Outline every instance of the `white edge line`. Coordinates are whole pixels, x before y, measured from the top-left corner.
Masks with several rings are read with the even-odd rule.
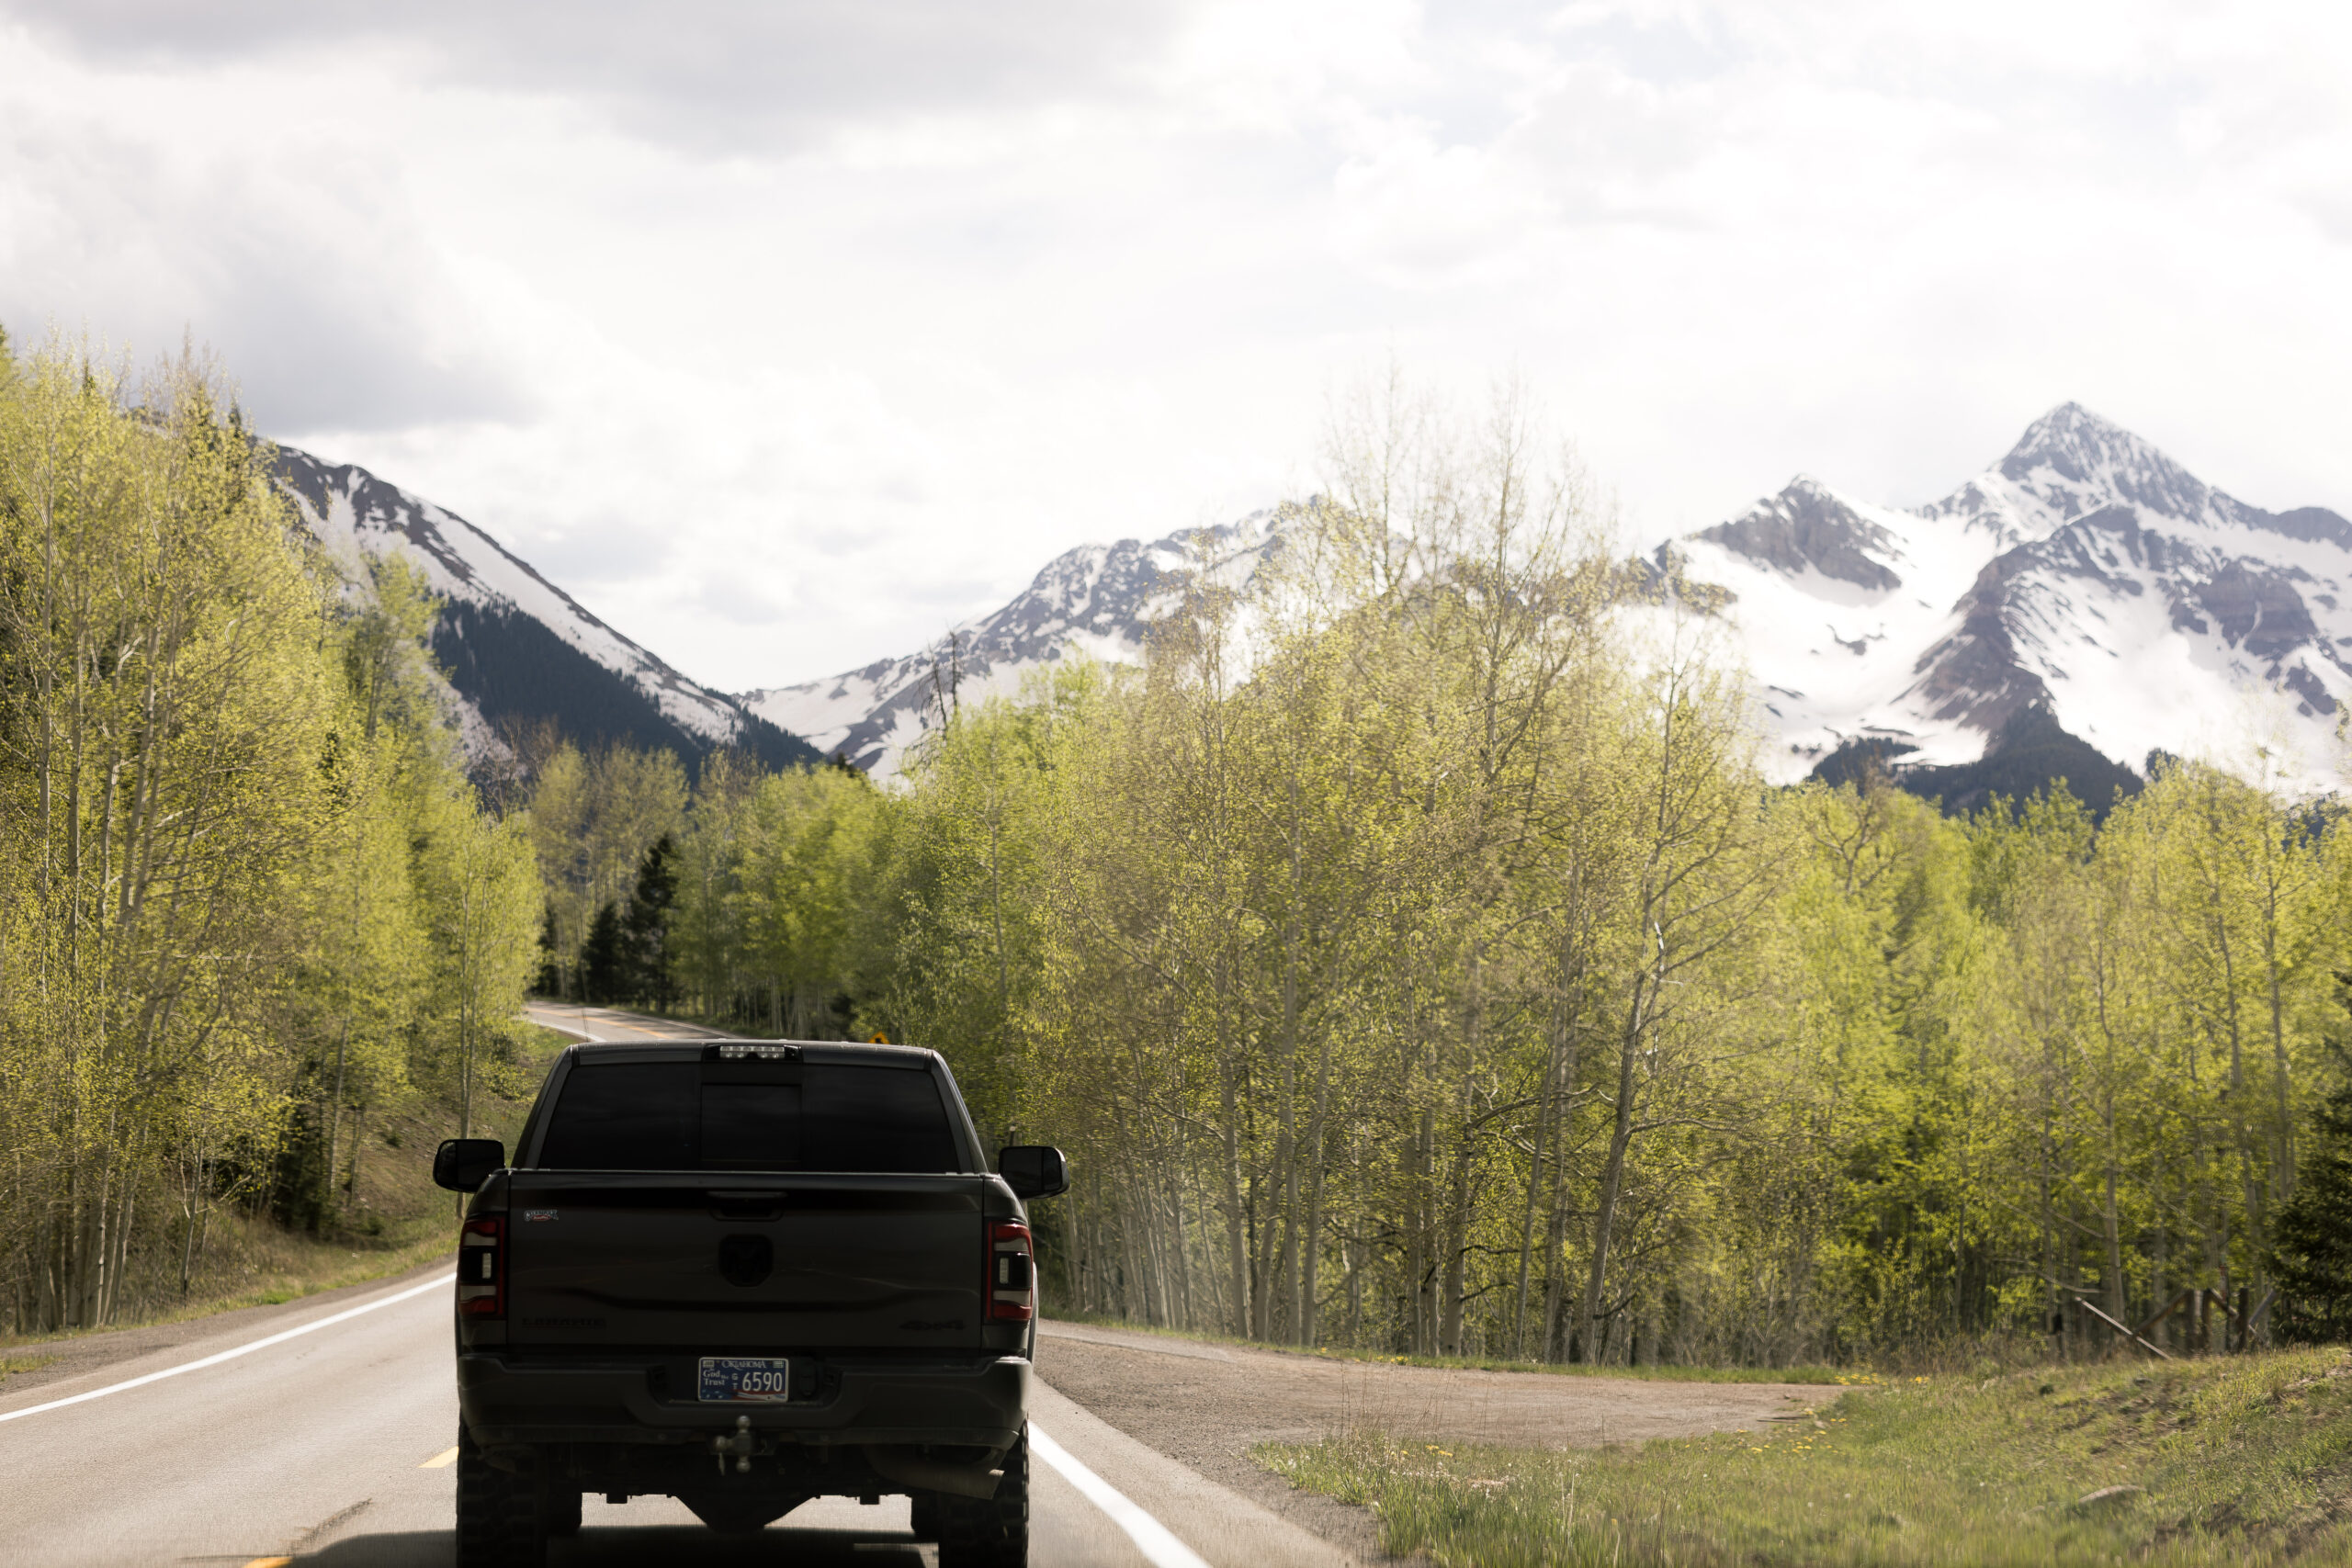
[[[580,1017],[577,1028],[535,1017],[527,1008],[520,1016],[522,1021],[568,1037],[579,1043],[606,1043],[587,1027],[584,1012]]]
[[[1,1423],[93,1400],[194,1371],[208,1368],[378,1310],[451,1283],[455,1277],[453,1271],[406,1290],[203,1358],[78,1394],[0,1414]]]
[[[1125,1496],[1070,1454],[1033,1423],[1028,1435],[1030,1449],[1060,1473],[1089,1500],[1121,1528],[1155,1568],[1209,1568],[1208,1564],[1147,1511]]]

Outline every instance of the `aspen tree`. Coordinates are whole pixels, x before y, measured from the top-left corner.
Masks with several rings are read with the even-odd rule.
[[[217,1201],[269,1190],[311,1114],[318,1161],[302,1200],[320,1209],[359,1171],[340,1116],[405,1091],[413,1068],[418,898],[405,852],[415,781],[447,773],[419,661],[413,580],[396,570],[352,599],[271,484],[267,456],[217,377],[189,357],[135,380],[83,347],[57,344],[27,358],[0,355],[0,1255],[9,1314],[19,1329],[89,1326],[193,1288]],[[511,1014],[516,987],[487,1004]]]

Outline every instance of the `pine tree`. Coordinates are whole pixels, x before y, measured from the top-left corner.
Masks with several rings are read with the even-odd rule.
[[[536,989],[550,998],[561,998],[570,990],[557,949],[557,926],[555,911],[551,902],[544,905],[539,940]]]
[[[622,939],[628,957],[628,995],[660,1010],[668,1010],[678,999],[674,956],[670,941],[670,927],[677,897],[676,846],[673,835],[664,832],[645,852],[622,923]]]
[[[579,976],[582,998],[592,1003],[605,1004],[626,999],[631,993],[628,956],[618,905],[608,902],[598,908],[581,952]]]
[[[2279,1300],[2274,1316],[2281,1338],[2308,1342],[2352,1340],[2352,1079],[2347,1079],[2316,1110],[2304,1148],[2297,1189],[2277,1217],[2273,1255]]]

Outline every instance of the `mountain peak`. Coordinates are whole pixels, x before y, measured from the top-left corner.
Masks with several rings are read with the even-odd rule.
[[[748,692],[741,699],[751,711],[884,778],[895,773],[907,749],[933,723],[941,707],[1016,694],[1025,671],[1058,661],[1071,646],[1104,662],[1138,662],[1153,622],[1174,605],[1184,580],[1194,573],[1231,588],[1244,588],[1261,562],[1283,546],[1279,512],[1259,512],[1232,523],[1184,531],[1150,542],[1132,538],[1075,547],[1046,564],[1027,589],[993,612],[967,620],[922,650],[823,679]]]
[[[2068,400],[2035,420],[1994,471],[2040,504],[2052,526],[2109,505],[2131,504],[2157,515],[2184,520],[2209,515],[2217,494],[2146,440],[2075,402]]]
[[[2011,473],[2035,466],[2039,462],[2065,458],[2084,459],[2154,452],[2154,448],[2131,432],[2071,400],[2054,407],[2032,422],[1999,466],[2003,471]]]
[[[1739,518],[1702,531],[1693,536],[1740,555],[1755,564],[1794,577],[1811,570],[1877,593],[1899,587],[1902,580],[1875,556],[1897,553],[1892,535],[1812,476],[1800,474],[1776,495],[1762,501]]]
[[[2077,484],[2092,482],[2104,475],[2163,475],[2194,481],[2149,441],[2071,400],[2055,407],[2033,422],[1997,466],[1997,472],[2013,480],[2025,481],[2040,474],[2052,474]]]
[[[814,750],[747,712],[736,699],[701,686],[594,615],[482,529],[352,464],[334,464],[290,446],[277,446],[267,450],[274,481],[294,504],[306,532],[345,571],[366,559],[400,554],[419,563],[442,605],[432,633],[433,652],[444,667],[468,753],[480,765],[508,755],[501,729],[507,721],[549,720],[575,742],[606,740],[673,750],[690,760],[722,745],[752,751],[770,766],[818,760]]]

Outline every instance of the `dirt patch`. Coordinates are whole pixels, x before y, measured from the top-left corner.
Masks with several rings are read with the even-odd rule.
[[[1041,1324],[1036,1363],[1045,1382],[1134,1438],[1368,1560],[1380,1559],[1377,1524],[1369,1511],[1299,1490],[1250,1461],[1249,1450],[1261,1442],[1310,1442],[1350,1432],[1377,1430],[1427,1441],[1485,1442],[1548,1448],[1594,1447],[1758,1427],[1835,1395],[1820,1387],[1791,1384],[1690,1382],[1412,1367],[1333,1359],[1075,1325]]]

